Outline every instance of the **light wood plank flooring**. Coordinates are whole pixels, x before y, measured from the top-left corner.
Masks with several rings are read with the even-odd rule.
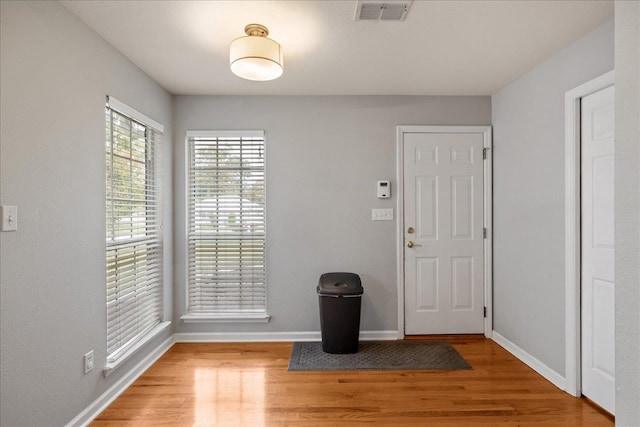
[[[93,426],[338,426],[380,425],[395,426],[480,425],[491,426],[507,424],[521,426],[613,426],[613,418],[584,399],[574,398],[561,391],[492,341],[476,336],[450,336],[436,338],[450,342],[474,369],[459,371],[383,371],[287,372],[288,361],[292,347],[292,343],[222,343],[210,344],[186,343],[176,344],[93,422]]]

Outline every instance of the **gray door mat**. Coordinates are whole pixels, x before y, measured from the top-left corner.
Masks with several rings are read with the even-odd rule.
[[[472,368],[448,342],[424,341],[385,341],[383,342],[359,342],[359,352],[352,354],[330,354],[322,352],[322,342],[295,342],[293,348],[288,369],[288,371],[323,371],[346,370],[467,370]]]

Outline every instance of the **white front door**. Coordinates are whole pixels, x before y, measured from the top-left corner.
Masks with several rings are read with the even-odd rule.
[[[484,332],[483,235],[483,135],[479,133],[403,133],[404,226],[405,330],[406,335],[429,334],[464,334]]]
[[[614,352],[615,348],[614,329],[615,320],[614,311],[614,87],[612,86],[581,99],[581,152],[582,234],[581,238],[582,258],[581,286],[582,358],[582,393],[608,411],[614,414],[615,402]]]

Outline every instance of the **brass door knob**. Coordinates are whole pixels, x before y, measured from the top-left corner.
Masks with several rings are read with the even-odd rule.
[[[407,247],[410,248],[417,247],[421,247],[422,245],[414,243],[413,241],[409,241],[407,244]]]

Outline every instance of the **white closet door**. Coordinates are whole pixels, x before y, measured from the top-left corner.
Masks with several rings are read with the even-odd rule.
[[[582,301],[581,306],[582,326],[582,394],[613,414],[615,409],[615,352],[614,327],[615,323],[614,306],[614,90],[612,86],[582,99],[581,118],[581,140],[582,244]]]

